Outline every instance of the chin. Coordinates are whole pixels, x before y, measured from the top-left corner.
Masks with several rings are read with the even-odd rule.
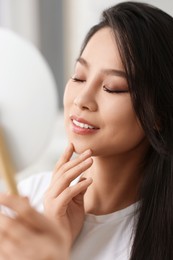
[[[69,142],[73,144],[74,148],[74,152],[77,154],[81,154],[88,149],[91,149],[93,152],[93,149],[89,143],[88,145],[88,143],[76,140],[72,139],[74,138],[69,138]]]
[[[74,152],[77,154],[81,154],[85,151],[89,149],[91,149],[92,153],[93,156],[97,156],[98,152],[96,148],[96,146],[95,142],[91,142],[88,140],[84,140],[84,138],[81,138],[77,137],[77,138],[74,136],[68,133],[67,134],[67,135],[69,143],[72,143],[74,148]]]
[[[80,154],[87,150],[87,149],[91,149],[88,145],[80,144],[81,145],[77,144],[75,143],[77,142],[72,142],[73,144],[75,153]]]
[[[90,149],[92,152],[92,157],[96,157],[102,155],[94,148],[92,147],[94,146],[89,145],[91,146],[87,145],[82,144],[84,145],[79,144],[81,145],[75,145],[77,144],[73,143],[75,153],[77,154],[81,154],[88,149]]]

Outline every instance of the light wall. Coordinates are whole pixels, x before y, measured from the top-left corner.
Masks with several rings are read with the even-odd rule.
[[[36,47],[40,48],[40,38],[39,17],[39,2],[36,0],[0,0],[0,25],[4,27],[9,28],[33,43]]]
[[[62,5],[63,0],[0,0],[0,26],[8,28],[34,44],[41,52],[47,61],[52,71],[57,85],[59,96],[59,104],[62,109],[62,97],[64,89],[64,72],[63,55],[64,51],[63,44],[64,46],[63,40]]]

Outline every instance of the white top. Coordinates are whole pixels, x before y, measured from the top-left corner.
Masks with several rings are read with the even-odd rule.
[[[126,208],[121,210],[110,214],[97,216],[89,214],[86,216],[83,228],[74,245],[72,249],[71,256],[70,260],[129,260],[130,250],[133,240],[132,232],[134,227],[134,216],[137,216],[137,211],[136,211],[138,203],[136,203]],[[43,172],[45,173],[38,174],[28,178],[19,184],[19,189],[22,194],[29,197],[31,203],[38,211],[43,212],[43,195],[47,188],[50,182],[51,178],[51,172]]]

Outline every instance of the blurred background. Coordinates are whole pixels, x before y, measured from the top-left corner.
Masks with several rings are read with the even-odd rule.
[[[56,83],[57,93],[57,115],[55,125],[50,138],[42,152],[30,165],[18,172],[18,179],[23,178],[31,174],[46,170],[52,170],[56,162],[67,143],[63,123],[63,94],[65,85],[67,80],[72,73],[75,60],[78,55],[83,38],[90,27],[98,22],[102,10],[112,5],[124,1],[108,0],[40,0],[0,0],[0,28],[7,28],[11,30],[33,44],[42,54],[49,66],[53,74]],[[167,0],[146,0],[144,1],[135,1],[138,2],[147,2],[161,8],[168,13],[173,15],[173,1]],[[29,138],[33,138],[31,134]]]

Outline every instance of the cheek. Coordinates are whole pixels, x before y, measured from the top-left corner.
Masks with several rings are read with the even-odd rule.
[[[105,121],[106,125],[109,125],[110,129],[113,128],[123,127],[122,128],[123,131],[124,126],[126,127],[136,119],[135,115],[133,111],[131,102],[130,98],[121,97],[117,97],[116,99],[109,100],[109,102],[102,102],[103,106],[100,106],[100,112],[102,115],[103,120]]]
[[[141,128],[138,121],[137,122],[137,118],[131,107],[126,105],[126,107],[120,106],[115,111],[114,109],[115,113],[109,113],[109,115],[107,119],[109,122],[110,128],[111,130],[116,132],[117,130],[121,135],[121,133],[125,135],[125,134],[129,133],[129,134],[133,132],[133,130],[138,129],[138,130],[141,129]]]
[[[145,134],[137,118],[132,106],[131,101],[127,100],[124,102],[122,102],[113,107],[111,108],[113,109],[108,108],[107,112],[104,113],[108,115],[107,116],[105,122],[105,126],[107,131],[107,135],[112,137],[112,143],[116,142],[116,145],[123,148],[124,147],[130,148],[137,145],[145,136]],[[112,113],[107,113],[110,111],[112,111]]]

